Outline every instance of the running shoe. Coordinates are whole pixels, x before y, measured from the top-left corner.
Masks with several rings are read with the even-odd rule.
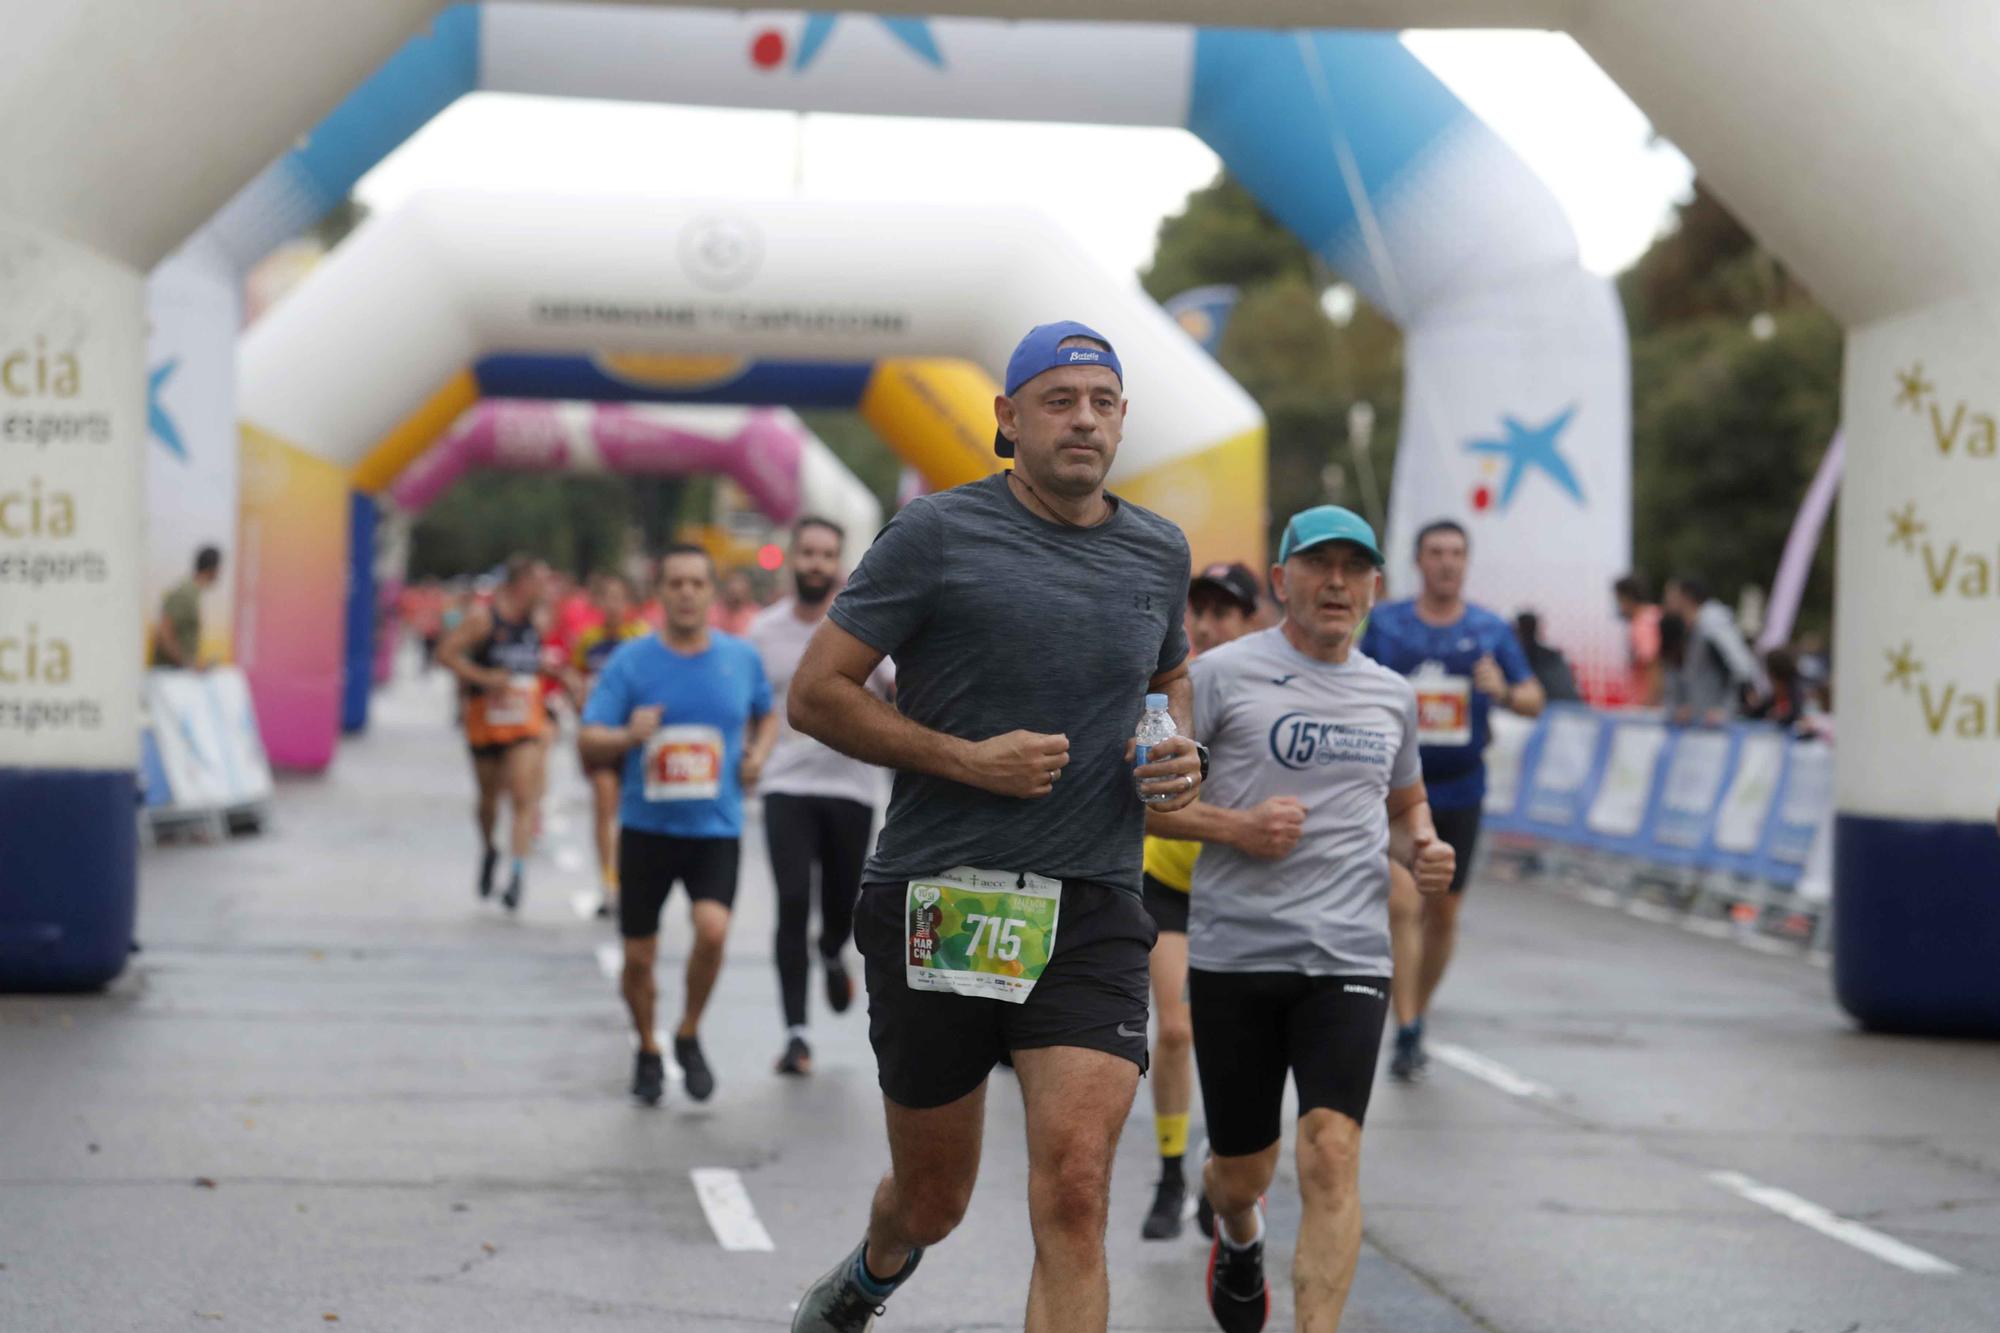
[[[675,1037],[674,1052],[677,1064],[683,1072],[685,1089],[689,1097],[696,1102],[704,1102],[714,1093],[715,1080],[702,1052],[697,1037]]]
[[[491,897],[494,885],[494,877],[500,856],[496,848],[488,846],[483,855],[478,882],[478,895],[482,900]]]
[[[1405,1083],[1415,1081],[1422,1067],[1421,1046],[1421,1031],[1415,1024],[1397,1029],[1394,1040],[1394,1049],[1389,1069],[1392,1078]]]
[[[856,1274],[866,1247],[865,1238],[861,1245],[815,1282],[800,1299],[791,1326],[792,1333],[867,1333],[873,1326],[875,1316],[884,1313],[884,1302],[916,1269],[923,1255],[921,1248],[913,1251],[900,1273],[883,1285],[887,1289],[879,1296],[872,1296],[861,1288]]]
[[[852,1004],[854,990],[852,980],[843,963],[838,957],[824,959],[826,998],[831,1011],[837,1014],[846,1012]]]
[[[1178,1237],[1183,1231],[1186,1196],[1185,1178],[1179,1174],[1169,1175],[1163,1174],[1156,1186],[1156,1192],[1151,1208],[1142,1225],[1142,1238],[1148,1240],[1169,1240]]]
[[[660,1053],[642,1051],[637,1054],[632,1085],[632,1094],[647,1106],[657,1106],[664,1095],[665,1079],[663,1059]]]
[[[510,877],[509,882],[501,897],[502,906],[509,912],[518,911],[524,893],[524,873],[517,871]]]
[[[1212,1243],[1207,1282],[1209,1304],[1219,1327],[1227,1333],[1261,1333],[1269,1317],[1270,1295],[1263,1268],[1263,1240],[1241,1249],[1223,1243],[1219,1234]]]
[[[798,1036],[791,1036],[788,1040],[785,1050],[776,1066],[776,1072],[782,1075],[795,1076],[803,1076],[810,1073],[811,1059],[811,1051],[804,1039]]]

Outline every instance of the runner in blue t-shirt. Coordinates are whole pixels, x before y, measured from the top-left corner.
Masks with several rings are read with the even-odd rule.
[[[664,1066],[654,1033],[655,965],[660,914],[675,880],[685,884],[695,939],[685,973],[686,1003],[673,1045],[689,1096],[700,1102],[713,1093],[714,1079],[698,1044],[698,1023],[719,971],[736,885],[744,789],[754,786],[779,732],[771,692],[757,652],[746,642],[708,627],[716,580],[712,560],[699,546],[670,547],[662,561],[661,594],[667,622],[662,633],[628,641],[611,654],[584,708],[580,745],[585,762],[620,766],[619,915],[625,955],[621,988],[640,1040],[632,1092],[648,1104],[657,1103],[664,1090]]]
[[[1437,834],[1457,852],[1456,872],[1448,894],[1418,901],[1402,880],[1390,902],[1396,956],[1391,995],[1399,1026],[1390,1070],[1397,1079],[1412,1079],[1427,1061],[1422,1046],[1424,1016],[1451,958],[1462,896],[1477,841],[1485,789],[1484,750],[1490,739],[1489,712],[1494,703],[1525,716],[1538,715],[1546,701],[1511,626],[1497,614],[1465,601],[1462,594],[1469,551],[1468,536],[1458,523],[1441,519],[1419,530],[1414,552],[1423,590],[1417,598],[1381,605],[1371,615],[1359,647],[1364,655],[1409,677],[1416,688],[1422,768]]]

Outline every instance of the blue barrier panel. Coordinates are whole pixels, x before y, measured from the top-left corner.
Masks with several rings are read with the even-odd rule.
[[[1788,750],[1785,772],[1758,854],[1762,876],[1787,885],[1796,883],[1808,861],[1817,835],[1832,809],[1834,796],[1834,756],[1832,746],[1816,740],[1792,742]]]
[[[1762,879],[1766,865],[1760,854],[1789,762],[1790,743],[1783,729],[1765,723],[1743,723],[1732,727],[1734,755],[1729,778],[1719,795],[1707,838],[1698,858],[1701,867]]]
[[[1601,715],[1581,705],[1556,705],[1547,710],[1532,770],[1524,781],[1518,822],[1522,831],[1566,841],[1575,841],[1601,776],[1610,731]]]
[[[158,741],[149,725],[141,731],[141,761],[138,773],[141,800],[148,809],[162,808],[170,804],[172,799],[171,787],[163,762]]]
[[[1596,849],[1623,855],[1640,855],[1648,841],[1658,805],[1658,795],[1672,743],[1672,731],[1656,715],[1613,715],[1607,723],[1609,735],[1596,789],[1578,832],[1579,840]]]
[[[342,730],[350,735],[366,729],[372,684],[375,643],[376,593],[374,574],[375,544],[378,510],[375,499],[358,491],[351,496],[349,562],[345,623],[346,656],[343,666]]]
[[[1665,759],[1655,805],[1647,833],[1636,854],[1647,859],[1678,866],[1697,866],[1713,830],[1718,803],[1733,771],[1739,737],[1732,730],[1687,728],[1674,732]]]

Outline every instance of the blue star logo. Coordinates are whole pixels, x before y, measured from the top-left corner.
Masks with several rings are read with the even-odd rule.
[[[1585,503],[1581,487],[1569,463],[1558,453],[1558,438],[1572,421],[1577,408],[1573,405],[1541,426],[1530,428],[1511,415],[1503,416],[1504,439],[1474,439],[1465,446],[1467,452],[1497,456],[1505,460],[1509,467],[1498,498],[1498,507],[1506,508],[1528,472],[1537,467],[1580,504]]]
[[[149,374],[148,397],[148,417],[149,431],[174,455],[184,461],[189,457],[177,427],[161,402],[160,396],[162,388],[178,369],[178,358],[165,362]]]
[[[930,30],[928,19],[876,17],[875,21],[881,23],[897,41],[935,68],[944,68],[943,56]],[[837,15],[813,14],[807,17],[794,64],[794,72],[802,72],[817,56],[841,18]]]

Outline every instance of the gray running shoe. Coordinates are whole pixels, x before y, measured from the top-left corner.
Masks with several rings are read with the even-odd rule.
[[[855,1251],[850,1252],[832,1269],[817,1280],[801,1298],[791,1324],[792,1333],[867,1333],[873,1327],[875,1316],[883,1314],[886,1297],[872,1297],[863,1291],[856,1280],[855,1270],[867,1245],[866,1238]],[[924,1251],[919,1249],[912,1252],[902,1270],[889,1285],[891,1294],[916,1270]]]

